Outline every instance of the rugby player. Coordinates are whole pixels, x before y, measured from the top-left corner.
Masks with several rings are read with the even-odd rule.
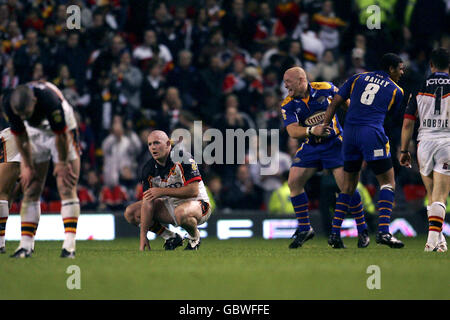
[[[427,206],[427,210],[429,225],[428,237],[425,247],[425,252],[434,251],[443,252],[447,251],[447,245],[442,230],[446,209],[446,199],[450,190],[450,104],[449,51],[443,48],[439,48],[432,51],[430,65],[432,73],[426,80],[419,92],[411,98],[405,111],[401,139],[401,155],[399,160],[401,165],[411,167],[411,156],[408,149],[416,121],[420,124],[417,137],[418,143],[417,156],[422,180],[426,188],[429,201],[431,205]]]
[[[166,239],[165,250],[172,250],[181,245],[183,240],[178,234],[174,234],[161,224],[170,224],[184,228],[188,234],[188,243],[184,250],[198,250],[201,242],[199,231],[197,227],[207,221],[211,213],[211,208],[208,195],[195,161],[187,154],[180,150],[177,156],[171,152],[172,148],[171,143],[166,133],[162,131],[156,130],[150,133],[148,137],[148,148],[152,158],[143,167],[141,179],[144,189],[143,200],[134,204],[126,210],[125,215],[127,220],[135,225],[140,224],[140,250],[150,249],[150,245],[146,235],[149,230],[155,232]],[[182,160],[177,162],[177,158]]]
[[[21,157],[20,178],[24,195],[21,207],[22,231],[21,241],[17,250],[11,257],[31,257],[34,237],[40,216],[40,204],[39,200],[44,186],[50,159],[53,160],[58,192],[61,199],[61,213],[65,230],[65,239],[62,246],[61,258],[74,258],[76,230],[80,209],[76,188],[79,175],[80,165],[77,129],[77,125],[73,110],[58,88],[49,82],[32,82],[18,86],[4,102],[3,107]],[[39,131],[39,136],[33,143],[33,148],[24,122]]]
[[[287,70],[284,75],[284,82],[289,94],[282,103],[281,110],[284,124],[290,137],[297,139],[304,139],[293,160],[288,179],[291,201],[293,205],[298,223],[298,226],[293,236],[294,240],[288,248],[298,248],[314,236],[314,231],[310,224],[308,212],[308,199],[304,187],[307,182],[318,170],[331,169],[340,190],[343,186],[343,161],[341,156],[342,136],[342,129],[336,116],[332,121],[333,125],[328,130],[329,135],[325,138],[318,138],[316,130],[323,120],[325,112],[331,99],[335,95],[337,88],[329,82],[309,82],[303,69],[299,67],[294,67]],[[365,220],[360,194],[356,191],[351,200],[351,212],[357,223],[358,235],[358,247],[363,248],[368,246],[370,241]],[[334,248],[345,248],[340,236],[330,245]]]
[[[342,218],[351,206],[351,200],[356,190],[363,159],[367,162],[368,166],[375,174],[380,186],[378,205],[379,215],[378,231],[376,235],[376,243],[388,245],[392,248],[401,248],[405,245],[389,233],[390,216],[393,208],[395,183],[390,151],[389,140],[384,131],[383,125],[386,114],[392,108],[396,109],[400,107],[403,97],[403,90],[396,83],[403,74],[403,63],[400,57],[391,53],[387,53],[381,59],[381,70],[377,71],[356,74],[349,78],[339,90],[327,108],[323,125],[317,128],[317,135],[322,136],[328,136],[327,130],[331,129],[330,125],[334,118],[337,107],[350,98],[350,104],[346,116],[343,140],[344,176],[343,187],[338,197],[333,221],[333,225],[340,226],[342,222]],[[329,239],[331,243],[336,236],[332,234]]]

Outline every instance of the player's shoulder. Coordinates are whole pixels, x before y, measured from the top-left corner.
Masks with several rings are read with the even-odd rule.
[[[404,91],[395,81],[390,78],[391,79],[389,79],[392,84],[393,84],[396,89],[398,89],[398,93],[401,93],[402,97],[404,95]]]
[[[286,107],[293,102],[294,99],[292,98],[294,97],[288,96],[282,101],[281,105],[282,109],[284,107]]]
[[[313,89],[318,90],[329,90],[333,88],[335,86],[330,82],[311,82],[310,84]]]
[[[156,162],[155,161],[153,158],[150,158],[145,164],[142,168],[142,176],[146,176],[151,175],[152,172],[154,171]]]

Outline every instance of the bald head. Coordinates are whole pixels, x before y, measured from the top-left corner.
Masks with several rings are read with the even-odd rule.
[[[288,69],[285,73],[283,78],[285,85],[285,87],[288,91],[288,95],[291,97],[296,97],[298,96],[305,97],[307,93],[308,82],[307,77],[305,72],[302,68],[298,67],[293,67]]]
[[[169,138],[165,132],[160,130],[153,130],[148,136],[148,145],[149,151],[154,159],[160,164],[164,165],[170,153],[171,149],[171,143]]]

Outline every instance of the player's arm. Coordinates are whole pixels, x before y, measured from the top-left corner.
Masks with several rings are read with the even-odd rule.
[[[414,130],[415,123],[417,119],[417,102],[415,97],[411,99],[411,95],[409,102],[405,111],[401,134],[401,147],[400,151],[401,153],[399,161],[402,166],[407,166],[411,168],[411,157],[408,151],[408,147],[413,134]]]
[[[324,126],[329,126],[335,114],[336,114],[337,108],[339,106],[346,103],[346,100],[338,94],[336,94],[329,105],[325,113],[325,115],[323,123]]]
[[[160,197],[164,197],[164,196],[177,198],[181,199],[185,199],[192,198],[197,196],[199,192],[199,181],[194,181],[186,185],[178,188],[151,188],[144,192],[143,197],[144,201],[145,200],[151,201]]]
[[[140,251],[145,251],[145,248],[151,249],[150,246],[149,242],[147,238],[147,234],[151,223],[152,221],[152,214],[151,205],[152,205],[150,200],[143,199],[141,207],[140,228]]]
[[[286,129],[288,133],[291,138],[299,139],[303,139],[312,135],[314,135],[318,136],[320,132],[318,132],[319,126],[308,127],[304,127],[300,125],[297,123],[290,123],[286,128]],[[326,132],[329,133],[329,131]]]

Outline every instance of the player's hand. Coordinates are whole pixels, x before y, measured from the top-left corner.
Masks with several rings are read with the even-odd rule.
[[[59,162],[55,164],[53,174],[54,176],[61,177],[64,184],[66,186],[71,188],[75,186],[77,178],[77,177],[73,171],[70,163],[63,162]]]
[[[146,247],[150,252],[151,249],[149,241],[146,235],[145,233],[145,235],[141,235],[140,240],[140,245],[139,250],[144,252]]]
[[[411,168],[411,156],[409,152],[405,153],[401,153],[399,160],[401,166],[405,166],[409,168]]]
[[[34,167],[32,167],[24,165],[24,166],[21,167],[20,180],[22,186],[22,190],[27,190],[31,183],[36,177],[36,172]]]
[[[331,133],[332,128],[324,125],[322,124],[314,126],[310,129],[310,133],[315,136],[320,137],[328,137]]]
[[[152,201],[163,196],[164,196],[164,188],[150,188],[143,193],[143,199],[145,200]]]

